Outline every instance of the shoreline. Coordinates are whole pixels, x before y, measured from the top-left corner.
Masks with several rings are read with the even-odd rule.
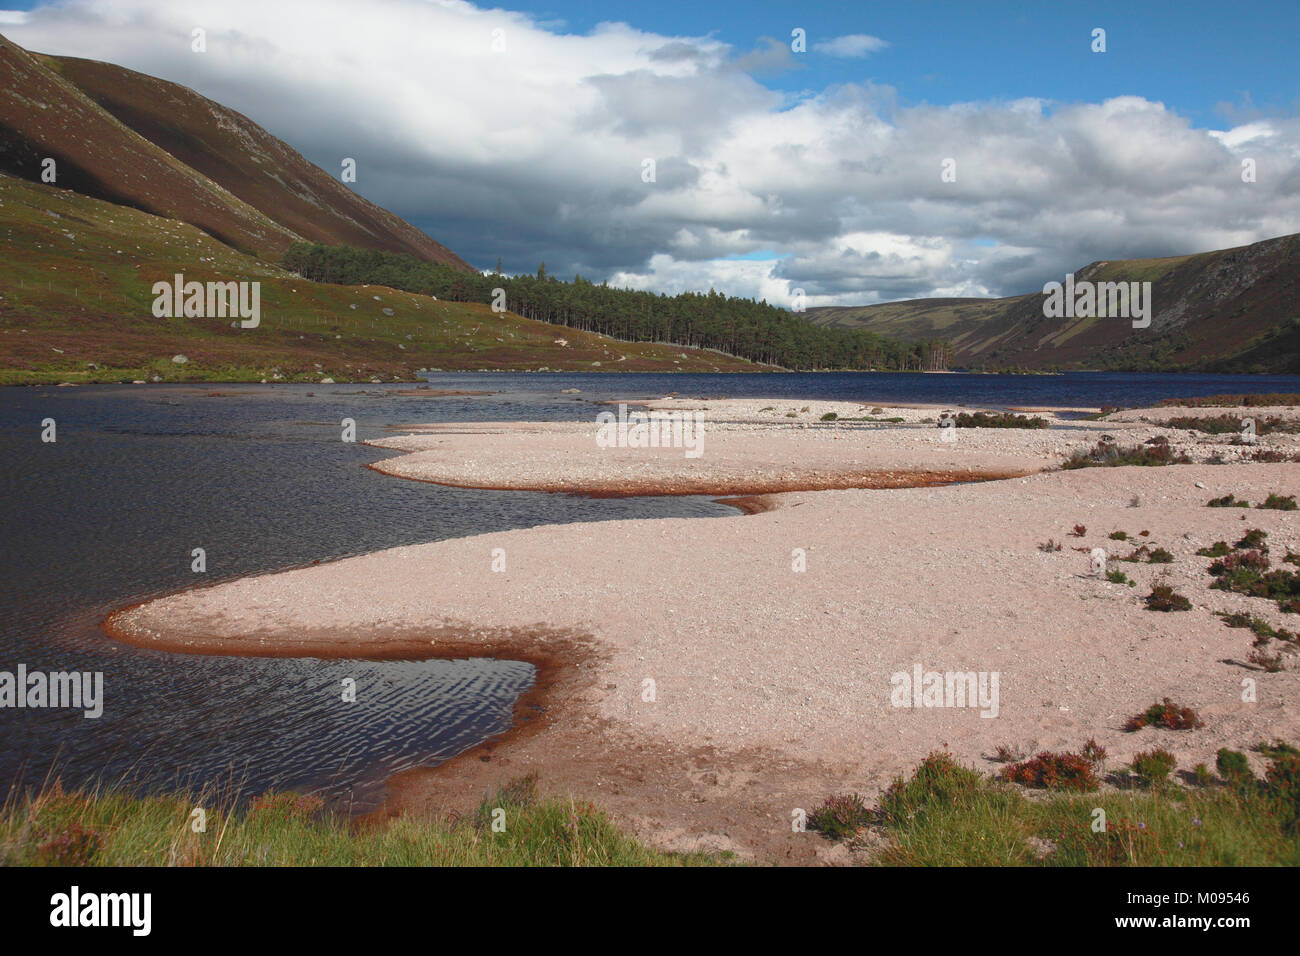
[[[360,656],[502,656],[535,664],[535,686],[517,701],[511,728],[434,767],[409,770],[388,780],[388,798],[373,820],[469,805],[494,785],[537,769],[544,789],[597,800],[641,837],[667,849],[725,849],[768,862],[839,862],[835,848],[788,834],[790,807],[811,807],[834,791],[879,789],[899,770],[942,745],[979,766],[995,741],[1075,748],[1092,735],[1123,755],[1125,744],[1190,746],[1188,760],[1246,732],[1295,735],[1300,721],[1284,703],[1254,714],[1215,699],[1247,672],[1222,662],[1224,649],[1244,656],[1242,636],[1204,612],[1207,595],[1192,589],[1207,561],[1189,555],[1242,516],[1204,509],[1205,500],[1224,491],[1295,493],[1300,468],[1249,463],[1035,473],[979,484],[825,491],[805,489],[725,500],[743,513],[718,518],[642,519],[530,528],[401,548],[182,592],[111,615],[104,629],[125,642],[194,653]],[[808,429],[816,438],[742,420],[715,446],[722,471],[778,458],[792,448],[844,456],[850,442],[864,456],[874,442],[903,459],[958,453],[998,461],[1016,445],[1026,466],[1035,466],[1040,442],[1088,444],[1096,430],[1145,435],[1147,423],[1097,422],[1077,435],[961,435],[958,449],[936,447],[936,429]],[[1198,604],[1191,616],[1151,614],[1128,593],[1084,574],[1088,555],[1043,555],[1033,547],[1052,528],[1061,537],[1087,511],[1090,547],[1110,529],[1097,514],[1122,528],[1139,516],[1155,542],[1178,552],[1177,583]],[[483,472],[502,459],[585,477],[583,427],[509,424],[485,455],[482,422],[463,432],[438,426],[378,444],[408,453],[385,461],[457,469],[471,450]],[[999,720],[881,710],[889,673],[916,659],[928,666],[996,664],[1018,695]],[[1167,690],[1215,718],[1213,730],[1174,740],[1118,734],[1117,723]],[[1249,512],[1283,543],[1300,551],[1300,541],[1278,513]],[[493,544],[510,554],[511,575],[483,574]],[[657,675],[664,692],[651,708],[637,702],[641,679]],[[808,547],[810,576],[789,574],[789,545]],[[1181,661],[1167,649],[1145,657],[1138,649],[1152,641],[1200,649]],[[1296,672],[1255,677],[1296,699]],[[634,568],[654,569],[632,589],[606,590]],[[1097,667],[1093,655],[1129,661],[1130,674]],[[619,471],[645,464],[605,454],[598,466]],[[1075,614],[1082,615],[1096,646],[1079,643]],[[1135,515],[1126,502],[1135,489],[1152,502]],[[1215,592],[1207,597],[1234,608],[1250,600]],[[853,742],[890,740],[895,743],[859,752]],[[679,456],[655,464],[672,472],[686,467]],[[706,403],[745,418],[735,401]],[[244,623],[250,613],[262,629],[249,637]],[[866,645],[856,638],[856,621],[868,623]],[[1147,578],[1145,564],[1123,568]],[[908,446],[919,435],[929,449]]]

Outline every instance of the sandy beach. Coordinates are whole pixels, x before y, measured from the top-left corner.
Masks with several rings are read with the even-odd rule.
[[[602,448],[595,421],[568,423],[431,425],[373,443],[396,453],[371,467],[394,477],[460,486],[611,495],[681,493],[762,497],[729,517],[614,521],[537,527],[413,546],[178,593],[117,613],[104,625],[111,636],[141,646],[192,653],[399,657],[504,655],[538,664],[538,686],[520,702],[514,731],[449,762],[392,779],[386,813],[441,813],[473,804],[491,785],[537,770],[542,790],[594,800],[646,841],[668,849],[726,849],[763,862],[850,862],[854,851],[791,829],[791,814],[846,790],[873,795],[931,751],[942,749],[987,773],[994,748],[1074,749],[1093,736],[1117,763],[1157,744],[1174,751],[1182,767],[1212,761],[1217,748],[1300,736],[1300,671],[1269,673],[1247,663],[1251,632],[1227,627],[1213,612],[1247,610],[1280,627],[1297,627],[1273,602],[1214,590],[1199,548],[1263,528],[1275,562],[1300,547],[1296,512],[1206,507],[1208,499],[1230,493],[1256,503],[1271,493],[1300,495],[1300,464],[1245,462],[1253,447],[1158,424],[1168,410],[1088,422],[1043,411],[1053,429],[962,429],[948,442],[934,422],[947,409],[834,402],[672,399],[649,404],[663,412],[701,412],[705,422],[699,458],[675,448]],[[915,670],[998,673],[997,707],[896,707],[892,677]],[[1130,446],[1161,435],[1196,464],[1052,471],[1073,451],[1092,447],[1104,434]],[[1192,732],[1121,731],[1126,719],[1166,695],[1199,711],[1206,727]],[[1113,584],[1089,571],[1091,549],[1124,556],[1140,543],[1172,552],[1172,564],[1117,563],[1138,585]],[[1141,600],[1160,581],[1192,600],[1190,612],[1152,613]],[[1300,435],[1270,433],[1255,446],[1300,452]],[[1295,417],[1296,409],[1198,410],[1190,413]],[[1246,677],[1257,686],[1257,701],[1242,701]]]

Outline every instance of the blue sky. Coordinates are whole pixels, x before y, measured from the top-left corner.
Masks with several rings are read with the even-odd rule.
[[[532,272],[543,258],[552,272],[667,292],[711,288],[786,304],[801,289],[810,305],[859,304],[916,297],[1018,295],[1097,259],[1172,255],[1230,247],[1300,231],[1300,2],[873,4],[755,0],[679,4],[565,0],[497,7],[453,0],[68,0],[55,4],[0,0],[0,6],[32,9],[26,17],[0,13],[0,31],[32,50],[107,60],[188,86],[252,118],[326,170],[337,172],[341,156],[358,160],[357,191],[412,222],[477,266]],[[208,49],[196,57],[188,39],[196,23],[208,30]],[[795,28],[806,30],[807,53],[789,50]],[[1092,30],[1106,30],[1106,53],[1092,52]],[[655,179],[641,176],[647,160],[657,163]],[[494,50],[488,34],[500,31],[506,43]],[[940,179],[949,159],[957,174]]]
[[[870,81],[894,86],[905,101],[944,104],[976,100],[1038,97],[1061,101],[1094,101],[1132,93],[1164,102],[1203,126],[1217,122],[1216,108],[1223,103],[1293,111],[1297,105],[1300,50],[1300,3],[1290,0],[1243,4],[1189,0],[1181,2],[919,2],[859,4],[818,0],[796,3],[767,0],[723,0],[707,3],[648,3],[623,0],[552,0],[538,5],[504,4],[585,34],[602,21],[621,20],[639,28],[672,35],[711,35],[746,50],[769,38],[788,44],[794,27],[806,29],[809,45],[838,36],[863,34],[885,40],[890,46],[857,60],[811,53],[800,60],[801,69],[758,77],[767,86],[796,94],[838,83]],[[1107,29],[1107,53],[1090,52],[1092,29]]]
[[[1131,93],[1166,103],[1202,126],[1215,124],[1221,104],[1294,112],[1300,102],[1297,62],[1300,57],[1300,4],[1294,0],[1265,0],[1244,4],[1198,0],[1150,2],[1080,0],[960,3],[917,0],[867,5],[823,0],[716,0],[706,3],[644,2],[640,0],[547,0],[541,3],[482,4],[525,13],[555,32],[587,34],[603,22],[625,22],[636,28],[665,35],[717,37],[741,51],[761,46],[767,38],[788,44],[794,27],[806,30],[809,46],[837,36],[866,35],[883,39],[889,46],[858,60],[813,52],[799,60],[799,69],[757,76],[764,85],[796,95],[840,83],[867,81],[892,85],[907,102],[943,103],[1036,97],[1066,102],[1093,101]],[[1091,30],[1097,26],[1107,30],[1107,54],[1091,53]],[[0,0],[1,7],[22,11],[45,5],[37,0]]]

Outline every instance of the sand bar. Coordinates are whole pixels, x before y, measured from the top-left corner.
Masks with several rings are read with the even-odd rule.
[[[1251,634],[1225,626],[1212,612],[1243,609],[1295,630],[1274,603],[1212,590],[1200,548],[1257,526],[1269,532],[1275,558],[1300,549],[1300,521],[1291,512],[1205,508],[1208,498],[1230,493],[1258,502],[1271,492],[1300,495],[1300,465],[1254,463],[1040,472],[1106,433],[1128,445],[1162,434],[1198,458],[1241,453],[1219,440],[1140,422],[1079,422],[1048,430],[963,430],[955,443],[940,442],[933,409],[883,410],[904,423],[821,423],[825,411],[862,416],[860,404],[784,402],[678,402],[662,408],[709,407],[702,457],[687,460],[678,449],[598,449],[590,423],[436,425],[377,443],[406,453],[376,465],[393,476],[469,486],[617,492],[666,485],[752,495],[773,484],[860,483],[840,490],[790,490],[761,499],[770,510],[717,518],[629,520],[539,527],[408,547],[171,595],[113,616],[107,627],[116,638],[144,646],[197,653],[429,656],[503,655],[533,660],[541,669],[539,688],[521,703],[517,731],[435,769],[413,771],[391,781],[389,812],[438,812],[472,803],[490,786],[536,769],[543,789],[595,800],[644,838],[662,847],[725,848],[769,862],[841,861],[850,851],[790,829],[790,814],[846,789],[873,794],[931,750],[943,748],[986,772],[993,748],[1076,748],[1091,736],[1109,748],[1114,763],[1158,744],[1173,750],[1184,767],[1212,759],[1217,747],[1300,736],[1300,670],[1270,673],[1245,665]],[[999,673],[997,717],[982,717],[978,708],[905,709],[891,705],[891,674],[923,669]],[[1130,551],[1107,536],[1117,529],[1174,553],[1172,565],[1122,564],[1139,587],[1112,584],[1089,574],[1088,550]],[[1164,695],[1198,709],[1208,726],[1188,733],[1120,731],[1125,719]],[[1018,477],[933,487],[872,485],[880,473]],[[1165,614],[1146,611],[1141,597],[1165,579],[1194,604],[1192,611]],[[1259,700],[1243,703],[1241,681],[1256,681]],[[1293,451],[1296,435],[1260,439]],[[1038,549],[1049,537],[1064,545],[1059,552]]]

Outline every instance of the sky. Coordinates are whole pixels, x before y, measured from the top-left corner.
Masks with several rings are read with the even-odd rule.
[[[105,60],[183,84],[251,118],[335,175],[345,157],[357,160],[355,190],[413,223],[478,267],[532,272],[543,259],[551,273],[664,292],[713,289],[779,304],[854,305],[930,296],[991,296],[1027,293],[1095,260],[1204,252],[1300,231],[1300,3],[900,2],[888,5],[755,0],[702,3],[549,0],[496,7],[451,0],[69,0],[53,3],[0,0],[0,32],[31,50]],[[206,30],[206,50],[192,50],[192,30]]]

